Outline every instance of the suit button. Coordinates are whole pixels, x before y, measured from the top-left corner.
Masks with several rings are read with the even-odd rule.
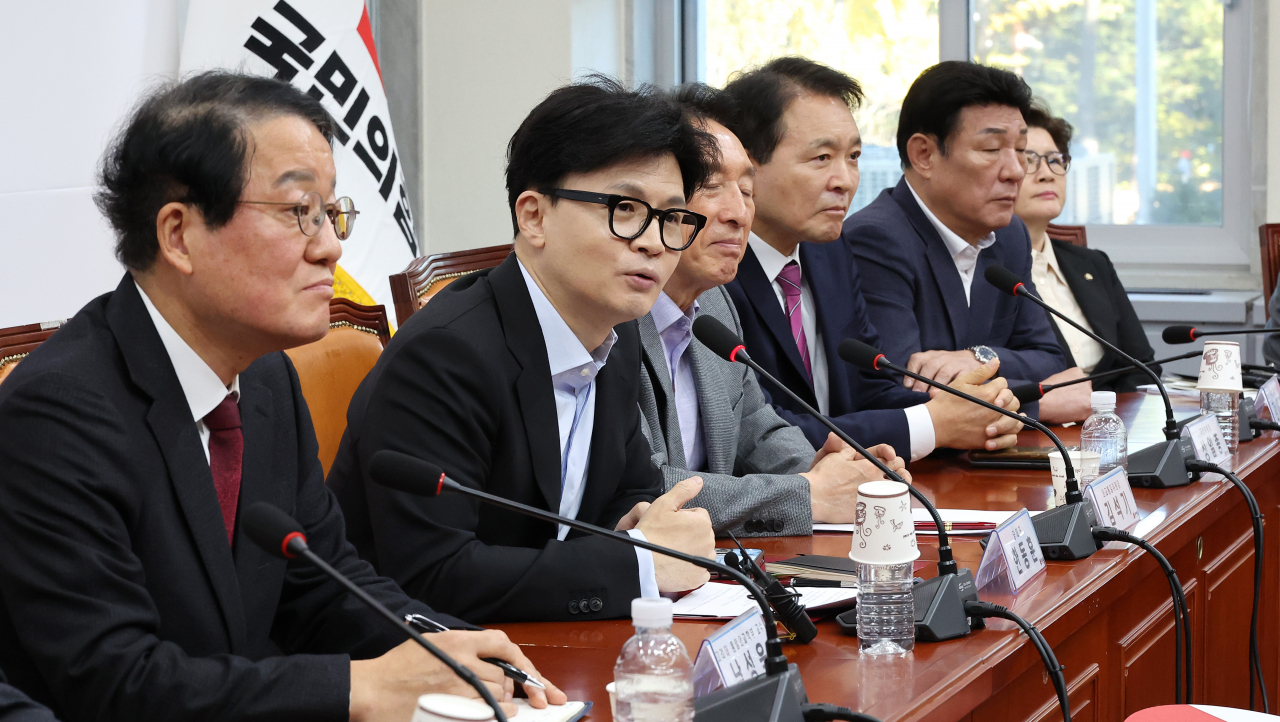
[[[589,613],[590,609],[590,599],[583,599],[579,601],[579,608],[581,613],[585,614]]]
[[[771,532],[780,533],[783,531],[784,527],[782,520],[778,519],[771,519],[770,524]]]
[[[590,610],[593,612],[599,612],[603,607],[603,601],[597,597],[590,600]]]
[[[579,603],[577,600],[574,600],[569,603],[569,610],[571,614],[578,614],[580,610]]]

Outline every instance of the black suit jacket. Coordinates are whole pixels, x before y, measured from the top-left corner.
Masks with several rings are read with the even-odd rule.
[[[1132,305],[1107,255],[1100,251],[1081,247],[1062,241],[1052,240],[1055,255],[1069,288],[1093,331],[1131,356],[1145,363],[1154,360],[1155,355]],[[1150,377],[1140,371],[1092,382],[1093,390],[1135,391],[1137,385],[1151,383]],[[1104,349],[1104,356],[1090,373],[1103,373],[1128,364],[1111,352]],[[1048,315],[1069,367],[1077,365],[1061,332],[1058,318]],[[1159,374],[1161,368],[1157,365],[1151,368]]]
[[[814,299],[817,328],[821,334],[828,372],[829,414],[837,425],[866,447],[887,442],[901,457],[910,459],[911,444],[907,420],[902,409],[929,401],[928,395],[911,391],[886,374],[864,372],[840,359],[836,349],[845,338],[854,338],[880,348],[881,338],[869,319],[856,263],[846,246],[838,241],[825,244],[801,243],[800,262]],[[775,292],[753,250],[748,247],[735,279],[726,286],[741,318],[744,345],[754,360],[817,409],[816,397]],[[781,417],[800,428],[815,447],[823,445],[830,431],[820,422],[806,413],[792,399],[762,380],[761,385]]]
[[[629,615],[630,601],[641,593],[634,548],[615,540],[572,533],[563,542],[556,539],[557,526],[455,495],[423,499],[387,489],[368,478],[369,459],[380,449],[393,449],[432,461],[461,484],[557,513],[560,505],[560,444],[553,387],[541,327],[514,254],[500,266],[456,280],[401,328],[354,396],[348,412],[348,425],[328,479],[351,521],[348,533],[362,555],[412,595],[473,622],[599,619]],[[639,501],[652,501],[661,492],[661,478],[641,429],[639,406],[640,344],[634,321],[617,327],[618,339],[596,379],[596,403],[587,479],[578,519],[611,529]]]
[[[348,719],[350,658],[376,657],[404,640],[403,636],[304,561],[285,562],[258,548],[237,528],[234,549],[229,545],[210,469],[180,383],[132,278],[127,274],[116,291],[93,300],[19,366],[0,388],[0,606],[0,665],[13,683],[68,720],[149,720]],[[312,549],[394,610],[429,612],[360,560],[345,539],[343,516],[324,484],[312,423],[294,371],[283,353],[264,355],[240,375],[243,452],[240,510],[260,500],[284,509],[304,527]]]
[[[0,672],[0,722],[57,722],[52,713],[46,708],[37,704],[17,689],[6,684],[4,676]]]
[[[999,291],[984,279],[985,269],[998,263],[1014,273],[1033,291],[1029,234],[1021,219],[1014,217],[1009,225],[995,232],[996,242],[978,254],[968,301],[960,275],[945,242],[915,199],[904,177],[895,188],[885,190],[869,205],[850,216],[844,223],[842,238],[849,245],[864,275],[864,289],[871,321],[886,334],[883,351],[889,359],[905,366],[912,353],[933,350],[953,351],[984,345],[994,348],[1001,360],[999,374],[1009,380],[1010,385],[1039,381],[1065,368],[1064,357],[1042,309],[1029,301]],[[1028,405],[1021,412],[1034,416],[1036,412]]]

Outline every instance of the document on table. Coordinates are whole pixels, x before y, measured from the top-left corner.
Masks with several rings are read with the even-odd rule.
[[[517,708],[518,716],[512,719],[517,719],[521,722],[574,722],[585,716],[591,710],[592,702],[570,701],[563,705],[549,705],[543,709],[537,709],[531,706],[527,700],[522,698],[516,698],[512,702]]]
[[[673,612],[676,617],[734,618],[746,611],[758,607],[758,603],[750,597],[747,588],[737,584],[708,583],[675,602]],[[801,594],[800,603],[808,609],[814,609],[847,601],[856,597],[857,590],[852,588],[810,588],[797,589]]]
[[[996,511],[957,509],[939,509],[939,514],[945,523],[956,525],[969,525],[980,524],[985,528],[975,529],[949,529],[949,536],[986,536],[1000,524],[1018,512],[1008,510]],[[918,529],[921,523],[932,524],[932,517],[924,507],[916,507],[912,509],[913,520],[917,525],[917,534],[936,534],[934,529]],[[813,531],[846,532],[854,532],[856,524],[832,524],[814,523]],[[1041,512],[1031,512],[1032,517]]]

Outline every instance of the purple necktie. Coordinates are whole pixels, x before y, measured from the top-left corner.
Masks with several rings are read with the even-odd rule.
[[[241,428],[241,418],[236,396],[230,393],[218,406],[203,419],[206,427],[210,432],[209,447],[210,467],[227,533],[229,544],[233,544],[239,491],[240,493],[243,449],[243,436]]]
[[[802,321],[801,300],[801,269],[796,261],[791,261],[783,267],[777,279],[783,293],[784,307],[790,326],[791,333],[796,344],[807,375],[811,380],[812,376],[811,363],[807,344],[807,340]]]

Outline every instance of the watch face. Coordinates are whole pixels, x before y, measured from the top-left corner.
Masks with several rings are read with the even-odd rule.
[[[997,355],[994,350],[987,346],[975,346],[972,350],[979,362],[984,364],[996,359]]]

